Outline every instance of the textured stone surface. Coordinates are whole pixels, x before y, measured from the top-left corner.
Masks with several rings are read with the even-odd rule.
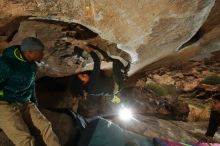
[[[145,77],[138,81],[137,81],[136,85],[141,88],[146,88],[161,96],[165,96],[168,98],[174,99],[178,98],[178,100],[182,101],[189,106],[189,113],[186,121],[196,122],[197,121],[208,121],[210,114],[210,105],[211,101],[210,97],[214,94],[220,92],[219,81],[220,62],[214,58],[219,58],[219,53],[213,53],[215,54],[212,58],[201,61],[185,61],[173,63],[171,66],[162,67],[146,73]]]
[[[126,1],[126,5],[123,1],[117,1],[105,0],[101,2],[96,0],[76,0],[72,1],[66,0],[62,1],[23,0],[19,1],[11,0],[1,0],[0,6],[1,10],[1,14],[0,26],[4,26],[6,23],[19,16],[36,16],[40,18],[62,20],[60,21],[78,22],[88,27],[105,39],[115,43],[122,49],[130,53],[133,61],[137,61],[136,64],[133,64],[130,73],[133,73],[149,64],[170,54],[171,54],[194,35],[205,21],[210,11],[214,4],[215,0],[209,0],[205,1],[201,0],[182,0],[178,1],[162,0],[151,1],[141,0],[132,0]]]
[[[205,132],[206,132],[207,122],[200,122],[196,123],[190,122],[190,123],[175,121],[169,121],[149,116],[137,115],[136,115],[135,119],[128,122],[124,122],[119,120],[120,119],[116,119],[115,122],[120,124],[121,126],[126,128],[130,130],[149,137],[157,137],[178,141],[191,143],[189,142],[196,142],[203,137]],[[220,136],[217,132],[215,136],[216,140],[220,140]]]
[[[220,25],[219,15],[220,11],[219,12],[220,6],[220,1],[218,0],[217,0],[207,19],[200,29],[193,38],[183,45],[180,49],[180,51],[176,52],[173,54],[169,56],[164,58],[157,62],[153,64],[148,68],[153,67],[163,64],[169,64],[174,62],[179,61],[187,60],[192,58],[195,60],[200,60],[214,56],[216,56],[220,49],[219,45],[220,33],[219,27]]]
[[[46,47],[44,53],[43,63],[39,64],[38,77],[46,76],[59,77],[70,75],[82,71],[87,70],[91,70],[93,66],[92,64],[93,62],[89,54],[85,52],[84,53],[85,58],[78,58],[76,54],[74,56],[75,50],[75,46],[77,46],[81,43],[86,43],[95,45],[112,55],[122,58],[126,62],[130,60],[129,55],[125,52],[117,48],[116,44],[110,42],[102,39],[95,33],[80,25],[74,23],[70,24],[66,23],[57,23],[53,21],[21,21],[18,31],[11,42],[7,45],[14,44],[20,44],[22,39],[28,36],[36,36],[44,43]],[[101,60],[103,60],[101,68],[104,69],[111,68],[111,64],[106,62],[105,62],[104,58],[100,56]],[[0,43],[1,48],[2,47]]]

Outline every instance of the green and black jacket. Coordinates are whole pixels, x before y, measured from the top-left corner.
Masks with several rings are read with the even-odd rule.
[[[14,103],[14,102],[23,103],[30,101],[35,102],[36,104],[35,86],[35,82],[37,66],[36,66],[35,62],[29,62],[24,59],[22,55],[20,50],[20,46],[13,46],[9,48],[6,48],[3,52],[2,56],[0,58],[0,100],[9,102]]]

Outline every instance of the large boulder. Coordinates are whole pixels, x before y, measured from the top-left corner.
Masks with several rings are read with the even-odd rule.
[[[216,0],[206,0],[208,1],[198,0],[172,1],[168,0],[146,1],[130,0],[125,2],[121,1],[116,1],[106,0],[102,1],[78,0],[70,1],[68,0],[60,1],[20,0],[22,1],[6,0],[1,0],[0,7],[1,16],[0,25],[3,29],[10,21],[19,16],[33,16],[33,19],[42,19],[55,20],[69,22],[76,22],[81,24],[99,34],[101,38],[116,43],[119,48],[129,53],[133,62],[136,62],[132,67],[130,74],[134,73],[147,65],[162,58],[172,54],[186,42],[192,38],[202,25],[208,16]]]

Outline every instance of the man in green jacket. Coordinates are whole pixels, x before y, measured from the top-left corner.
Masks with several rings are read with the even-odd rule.
[[[35,61],[40,61],[43,57],[43,52],[44,46],[40,40],[36,38],[32,37],[28,37],[23,39],[21,45],[12,46],[4,50],[2,55],[0,58],[0,121],[0,127],[13,143],[17,146],[34,146],[36,142],[34,137],[31,135],[29,130],[23,118],[24,117],[24,113],[28,113],[30,119],[33,125],[38,128],[45,144],[48,146],[60,146],[59,141],[52,129],[51,124],[41,113],[36,106],[37,102],[35,94],[35,84],[37,65],[36,67]]]

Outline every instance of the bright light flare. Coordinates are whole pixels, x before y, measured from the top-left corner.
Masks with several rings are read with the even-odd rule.
[[[119,116],[121,120],[127,121],[133,118],[133,116],[131,110],[127,108],[121,108],[119,112]]]

